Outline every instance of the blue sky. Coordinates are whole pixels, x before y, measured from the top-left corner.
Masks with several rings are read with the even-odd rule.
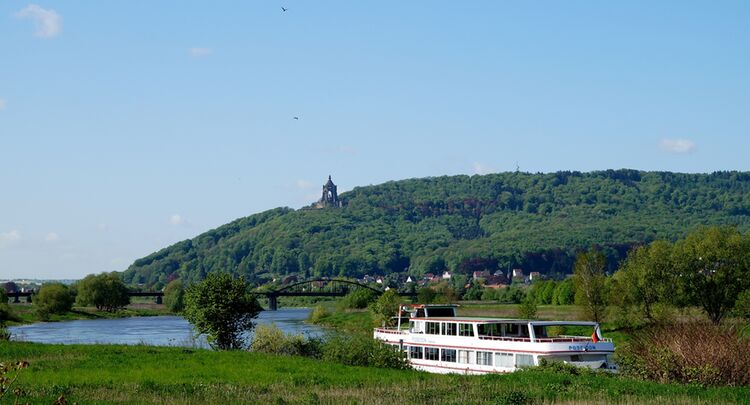
[[[166,1],[146,2],[48,1],[35,3],[7,0],[0,3],[0,241],[0,277],[78,278],[90,273],[124,269],[135,259],[234,219],[279,206],[298,208],[315,200],[329,173],[342,190],[398,179],[449,174],[481,174],[519,169],[532,172],[625,168],[695,172],[750,169],[750,5],[747,1],[642,1],[620,2],[570,1],[479,2],[429,1],[356,2],[348,1]]]

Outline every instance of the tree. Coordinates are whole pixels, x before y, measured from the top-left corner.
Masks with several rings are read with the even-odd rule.
[[[184,307],[184,289],[183,284],[181,280],[177,279],[172,281],[165,287],[164,292],[164,303],[167,308],[170,311],[174,313],[178,313],[182,311]]]
[[[529,295],[524,300],[518,307],[517,310],[518,317],[521,319],[536,319],[537,313],[537,307],[536,300],[533,296]]]
[[[575,287],[571,279],[566,279],[557,284],[554,290],[552,300],[552,304],[557,305],[570,305],[574,303],[575,291]]]
[[[606,264],[605,256],[600,251],[593,251],[579,254],[574,267],[575,300],[577,304],[584,307],[584,311],[588,319],[597,322],[601,322],[604,317],[607,305],[606,296],[606,278],[604,271]]]
[[[417,297],[418,302],[422,304],[426,304],[433,303],[435,299],[436,295],[435,290],[429,287],[423,287],[418,290]]]
[[[78,292],[77,299],[79,305],[86,306],[94,306],[99,310],[104,310],[109,312],[113,312],[127,306],[130,302],[127,288],[116,272],[98,274],[96,275],[88,275],[78,283],[77,288]]]
[[[674,288],[676,282],[673,269],[672,260],[673,246],[667,241],[655,241],[649,245],[635,248],[630,252],[618,271],[613,276],[613,281],[617,286],[616,290],[612,291],[612,300],[624,308],[637,307],[647,321],[651,322],[654,318],[653,308],[657,304],[677,301]]]
[[[185,293],[185,307],[182,315],[195,327],[198,332],[206,335],[209,343],[212,347],[223,350],[243,349],[248,346],[244,335],[254,327],[254,320],[262,309],[255,296],[248,292],[244,277],[236,278],[227,273],[209,273],[203,281],[188,287]]]
[[[390,289],[381,295],[375,302],[371,304],[370,309],[374,320],[377,325],[386,325],[391,326],[393,325],[392,318],[398,315],[399,307],[401,303],[401,298],[395,290],[396,289]]]
[[[63,314],[71,310],[75,299],[75,297],[66,285],[59,283],[51,283],[49,284],[44,284],[34,298],[34,305],[38,314],[43,318],[53,314]]]
[[[680,305],[699,305],[714,323],[719,323],[734,307],[741,293],[750,287],[750,240],[735,228],[729,227],[710,227],[696,231],[676,243],[673,262],[677,275],[678,285],[684,298]]]

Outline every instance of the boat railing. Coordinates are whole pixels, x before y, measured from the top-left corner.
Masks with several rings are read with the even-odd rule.
[[[538,338],[534,339],[534,342],[545,343],[589,342],[593,342],[592,337],[570,336],[556,336],[558,337],[544,338]],[[532,340],[527,337],[496,336],[486,335],[478,335],[479,339],[486,340],[504,341],[521,342],[531,342]],[[600,338],[598,342],[612,342],[611,338]]]
[[[407,330],[399,329],[395,327],[381,327],[379,328],[375,328],[375,332],[379,333],[392,334],[398,334],[396,335],[406,334]]]

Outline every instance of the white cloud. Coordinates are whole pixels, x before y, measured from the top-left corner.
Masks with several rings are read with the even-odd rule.
[[[659,144],[661,149],[668,152],[681,154],[685,153],[689,153],[695,150],[696,146],[694,141],[686,139],[668,139],[666,138],[661,140]]]
[[[204,57],[209,55],[213,53],[211,48],[201,47],[193,47],[188,49],[188,53],[193,57]]]
[[[2,99],[0,99],[0,110],[6,109],[5,108],[7,104],[6,100]]]
[[[298,188],[303,190],[312,189],[315,185],[311,182],[306,180],[300,179],[301,180],[297,180],[296,184]]]
[[[0,246],[2,246],[6,244],[8,244],[19,241],[21,239],[21,235],[19,231],[17,230],[11,230],[11,231],[0,233]]]
[[[474,174],[484,175],[485,174],[493,173],[495,170],[492,168],[484,164],[477,162],[473,163],[473,168]]]
[[[178,214],[174,214],[170,216],[168,221],[170,225],[177,226],[184,224],[185,222],[184,218],[180,217],[182,216]]]
[[[45,237],[45,241],[50,242],[55,242],[59,240],[60,238],[60,237],[57,233],[53,232],[49,232]]]
[[[15,17],[21,19],[30,19],[34,22],[36,30],[34,35],[41,38],[51,38],[59,35],[62,29],[62,18],[55,10],[49,9],[45,9],[35,4],[31,4],[26,7],[15,14]]]

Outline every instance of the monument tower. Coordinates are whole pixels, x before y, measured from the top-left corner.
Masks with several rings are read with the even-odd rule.
[[[322,187],[322,194],[321,198],[315,205],[316,208],[336,207],[340,207],[342,206],[341,202],[338,197],[337,190],[337,186],[333,183],[330,174],[328,180]]]

